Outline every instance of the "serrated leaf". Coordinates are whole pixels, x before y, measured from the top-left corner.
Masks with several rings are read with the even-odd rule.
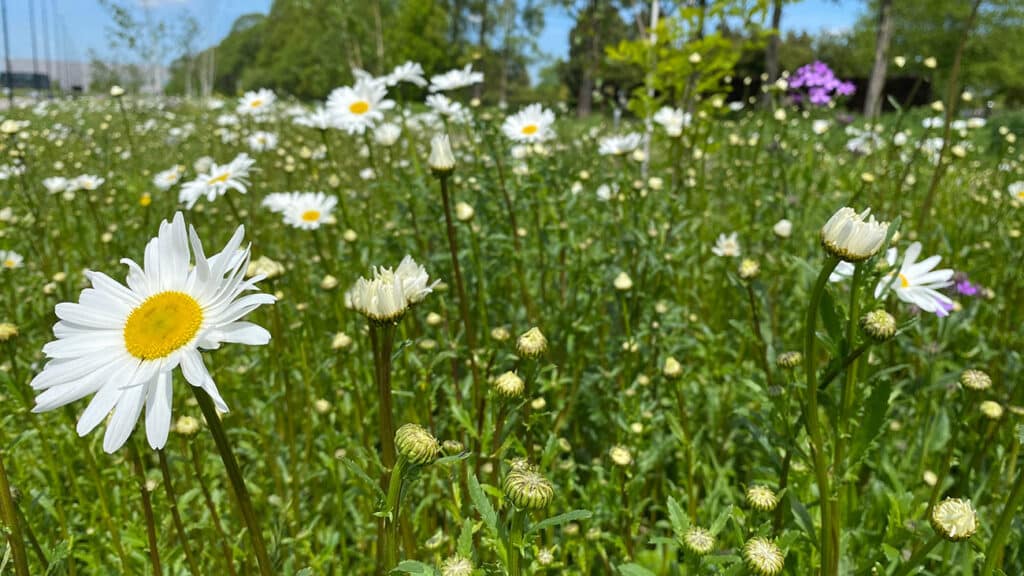
[[[632,563],[626,563],[628,564],[618,565],[618,572],[624,576],[657,576],[654,572],[638,564]]]
[[[672,525],[673,531],[678,538],[682,539],[690,526],[690,521],[688,516],[673,497],[669,496],[667,504],[670,521]]]
[[[874,387],[864,405],[864,412],[857,425],[857,430],[851,450],[850,463],[857,463],[868,450],[873,442],[882,434],[889,406],[889,399],[891,395],[893,386],[890,380],[881,380]]]
[[[734,508],[730,505],[723,510],[714,521],[710,528],[711,535],[717,536],[726,525],[732,514]]]
[[[384,499],[385,495],[378,484],[378,483],[368,476],[362,468],[354,461],[348,458],[342,458],[343,465],[350,471],[380,499]]]
[[[587,510],[574,510],[569,512],[545,519],[532,526],[525,534],[528,535],[555,526],[578,520],[584,520],[592,517],[592,513]]]
[[[457,544],[457,552],[465,558],[472,558],[473,540],[473,522],[470,518],[466,518],[463,523]]]
[[[497,514],[475,475],[471,473],[468,477],[468,485],[470,497],[474,505],[484,522],[491,536],[495,538],[499,537],[498,518]]]

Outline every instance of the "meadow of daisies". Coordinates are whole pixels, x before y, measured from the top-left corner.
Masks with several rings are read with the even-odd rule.
[[[470,87],[486,80],[470,67],[428,78],[410,62],[382,78],[363,74],[321,103],[299,103],[265,89],[209,102],[135,97],[115,88],[109,97],[24,103],[4,112],[0,133],[0,374],[4,407],[0,429],[0,514],[6,538],[0,572],[18,574],[485,574],[1018,575],[1024,573],[1022,335],[1021,228],[1024,176],[1013,115],[950,113],[944,107],[892,113],[873,124],[826,104],[849,88],[836,84],[803,106],[784,81],[746,100],[716,98],[664,107],[649,119],[577,119],[558,106],[487,107],[469,99]]]

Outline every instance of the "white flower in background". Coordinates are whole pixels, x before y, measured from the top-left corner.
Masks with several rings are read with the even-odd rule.
[[[237,113],[245,115],[259,115],[268,112],[276,101],[276,96],[273,91],[266,89],[261,89],[254,91],[248,91],[242,96],[236,109]]]
[[[395,270],[374,266],[372,279],[360,278],[347,294],[346,299],[351,307],[373,321],[382,322],[397,322],[410,307],[422,301],[433,289],[439,281],[429,284],[429,277],[424,267],[416,263],[410,256],[406,256]]]
[[[146,245],[143,267],[127,257],[121,261],[129,267],[126,287],[101,272],[85,272],[93,287],[83,290],[77,303],[57,304],[55,311],[59,320],[54,327],[55,338],[42,349],[49,359],[42,372],[34,378],[30,386],[39,391],[33,413],[53,410],[95,393],[79,420],[76,431],[84,437],[112,413],[104,436],[103,449],[112,454],[129,439],[144,405],[146,434],[151,448],[162,449],[171,426],[172,373],[179,365],[185,380],[209,394],[220,412],[229,410],[205,366],[199,349],[214,350],[223,343],[266,344],[271,336],[265,329],[240,319],[260,305],[274,303],[275,297],[263,293],[244,294],[256,289],[255,282],[262,278],[244,279],[249,259],[249,248],[240,249],[244,230],[239,226],[221,253],[207,258],[195,230],[186,227],[180,211],[171,222],[162,221],[158,235]]]
[[[613,183],[611,184],[602,184],[598,186],[595,192],[598,199],[602,201],[610,201],[618,191],[618,183]]]
[[[195,172],[201,174],[209,171],[215,164],[213,158],[209,156],[202,156],[193,163],[193,168]]]
[[[427,87],[427,82],[424,77],[424,70],[420,64],[412,61],[408,61],[395,67],[391,73],[385,77],[386,86],[394,86],[401,82],[408,82],[420,87]]]
[[[831,123],[827,120],[820,119],[812,121],[812,131],[818,135],[822,135],[827,132],[831,125]]]
[[[23,265],[23,258],[19,253],[8,250],[0,250],[0,270],[7,270],[19,268]]]
[[[220,114],[215,121],[218,126],[222,127],[235,126],[239,124],[239,120],[238,116],[230,114]]]
[[[73,180],[68,187],[68,189],[77,190],[96,191],[105,181],[105,179],[98,176],[85,174],[87,175],[80,175]]]
[[[455,90],[459,89],[483,82],[485,76],[480,72],[474,72],[472,69],[472,64],[468,64],[462,69],[454,69],[442,74],[431,77],[429,91],[434,92]]]
[[[845,261],[840,261],[829,277],[829,281],[833,283],[843,281],[852,277],[855,270],[855,264]],[[889,247],[886,252],[884,258],[889,267],[896,265],[898,254],[898,250],[894,247]]]
[[[773,230],[774,234],[779,237],[784,239],[789,238],[792,232],[792,222],[787,219],[781,219],[773,226]]]
[[[639,133],[629,133],[624,135],[616,135],[603,137],[599,141],[599,154],[604,155],[618,155],[620,156],[628,154],[636,149],[640,145],[642,138]]]
[[[69,187],[69,183],[68,179],[58,176],[50,177],[43,180],[43,184],[49,194],[57,194],[65,191]]]
[[[431,94],[426,97],[426,104],[435,112],[440,116],[460,124],[468,121],[470,116],[469,111],[460,103],[451,100],[443,94]]]
[[[846,149],[851,152],[866,155],[870,154],[882,147],[884,141],[878,134],[871,130],[862,130],[852,126],[848,126],[845,131],[851,137],[846,144]]]
[[[741,255],[741,248],[738,239],[738,234],[734,232],[728,235],[723,233],[718,236],[716,243],[712,250],[715,255],[722,257],[737,257]]]
[[[1024,201],[1024,180],[1011,183],[1008,187],[1008,193],[1013,197],[1018,200]]]
[[[741,101],[733,101],[728,104],[728,109],[733,112],[737,112],[744,109],[744,103]]]
[[[433,171],[439,173],[448,173],[454,170],[455,166],[455,159],[447,133],[433,136],[431,143],[431,151],[428,160],[428,164]]]
[[[942,258],[936,254],[917,263],[923,246],[919,242],[915,242],[907,248],[900,270],[891,272],[881,279],[875,289],[875,299],[883,298],[891,289],[901,301],[912,304],[924,311],[934,313],[940,316],[946,316],[953,307],[952,300],[937,290],[952,285],[954,271],[950,269],[934,270]]]
[[[966,127],[970,129],[975,129],[984,127],[986,124],[986,119],[983,117],[972,117],[966,120]]]
[[[256,161],[244,153],[241,153],[227,165],[212,164],[208,172],[201,174],[194,180],[183,185],[179,195],[179,202],[185,203],[187,208],[191,209],[199,198],[205,196],[208,201],[212,201],[231,189],[243,194],[247,193],[248,179],[249,173]]]
[[[377,126],[374,130],[374,141],[379,145],[385,147],[389,147],[395,144],[401,136],[401,128],[397,125],[393,123],[384,123]]]
[[[870,215],[870,208],[859,214],[851,208],[845,207],[834,213],[821,229],[821,237],[822,243],[828,252],[841,260],[845,260],[856,263],[867,259],[874,255],[880,248],[885,239],[888,227],[888,223],[876,221],[874,217]]]
[[[318,229],[322,224],[334,222],[332,213],[338,202],[337,197],[319,192],[297,192],[289,194],[283,209],[277,210],[283,214],[284,223],[295,228],[310,230]]]
[[[943,128],[945,121],[944,117],[940,116],[925,118],[922,122],[922,127],[926,129],[934,129]]]
[[[154,186],[160,190],[165,191],[177,184],[180,180],[183,172],[183,167],[177,166],[172,167],[156,174],[153,179]]]
[[[282,213],[290,206],[294,193],[275,192],[265,196],[260,204],[275,213]]]
[[[329,96],[327,102],[327,108],[336,120],[337,126],[350,134],[363,134],[367,128],[371,128],[378,122],[383,121],[384,116],[383,112],[394,107],[394,101],[386,99],[387,90],[383,82],[361,80],[352,87],[344,87],[335,89]]]
[[[683,111],[683,110],[666,106],[657,111],[652,118],[654,122],[662,126],[670,137],[680,137],[684,128],[690,125],[692,118],[690,114]]]
[[[275,149],[277,146],[278,138],[276,134],[264,131],[256,131],[249,135],[247,139],[248,146],[255,152],[262,152]]]
[[[293,122],[298,125],[313,128],[319,130],[327,130],[335,127],[335,119],[332,113],[322,106],[316,108],[294,117]]]
[[[543,108],[540,104],[535,103],[506,118],[502,126],[502,130],[507,138],[516,142],[527,143],[542,142],[549,139],[554,135],[551,128],[555,120],[554,112]]]

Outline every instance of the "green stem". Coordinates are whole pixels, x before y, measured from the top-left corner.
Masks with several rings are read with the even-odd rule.
[[[829,256],[817,279],[812,292],[806,320],[805,335],[804,360],[806,383],[806,395],[805,418],[810,439],[815,472],[819,493],[819,503],[821,511],[821,534],[822,576],[838,576],[838,566],[834,559],[837,542],[833,530],[829,483],[829,472],[825,459],[825,448],[818,411],[817,390],[815,362],[817,313],[829,276],[839,263],[837,258]]]
[[[846,377],[842,385],[839,417],[834,425],[835,448],[833,466],[833,470],[837,472],[844,469],[843,465],[849,434],[849,426],[855,393],[857,374],[857,363],[852,361],[846,369]],[[851,286],[845,351],[852,350],[857,331],[859,312],[859,290],[862,277],[862,265],[857,265],[854,271]],[[845,503],[836,509],[835,528],[838,536],[841,511],[845,509]]]
[[[387,492],[384,522],[385,530],[382,534],[383,538],[384,558],[384,571],[389,570],[397,565],[399,560],[399,553],[398,549],[399,537],[398,529],[399,525],[400,503],[403,479],[403,475],[408,463],[407,459],[403,456],[399,456],[391,474]]]
[[[192,389],[216,444],[230,481],[242,516],[247,528],[257,559],[261,576],[269,576],[274,572],[263,541],[262,533],[247,489],[242,474],[219,416],[211,398],[205,391],[192,385]]]
[[[995,567],[998,558],[1002,557],[1002,550],[1009,533],[1013,519],[1017,510],[1024,502],[1024,469],[1018,475],[1006,505],[1003,510],[985,555],[985,561],[980,576],[991,576]]]
[[[162,576],[162,571],[156,533],[155,521],[145,474],[142,461],[134,442],[131,441],[128,447],[132,467],[138,483],[141,496],[146,524],[150,559],[154,576]]]
[[[509,534],[509,544],[507,548],[509,576],[522,576],[522,558],[521,553],[526,512],[513,507],[511,516]]]
[[[172,518],[181,543],[184,554],[191,573],[198,576],[201,572],[199,570],[188,542],[188,537],[182,521],[178,505],[177,497],[174,489],[169,464],[164,450],[157,450],[159,462],[164,485],[172,515]]]
[[[0,515],[7,529],[7,539],[11,550],[16,576],[29,576],[25,546],[16,509],[2,456],[0,454]]]

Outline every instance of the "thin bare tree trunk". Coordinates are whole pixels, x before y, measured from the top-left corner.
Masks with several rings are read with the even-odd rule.
[[[584,59],[577,99],[577,117],[588,117],[592,110],[592,95],[594,88],[594,76],[599,60],[600,33],[598,0],[591,0],[587,10],[589,14],[588,19],[589,34],[588,55]]]
[[[772,84],[778,79],[780,71],[779,54],[780,39],[781,33],[780,27],[782,17],[784,0],[773,0],[771,26],[773,32],[767,43],[765,54],[765,69],[767,76],[767,83]],[[763,102],[766,106],[770,104],[771,100],[771,94],[765,91]]]
[[[880,114],[882,106],[882,95],[886,78],[888,57],[887,57],[892,35],[892,8],[893,0],[881,0],[879,6],[875,55],[874,63],[865,100],[864,115],[872,119]]]
[[[483,0],[480,12],[480,25],[478,37],[477,49],[482,62],[487,52],[487,45],[486,41],[488,26],[488,22],[489,4],[487,0]],[[473,89],[473,97],[478,99],[482,98],[483,92],[483,83],[477,83]]]

